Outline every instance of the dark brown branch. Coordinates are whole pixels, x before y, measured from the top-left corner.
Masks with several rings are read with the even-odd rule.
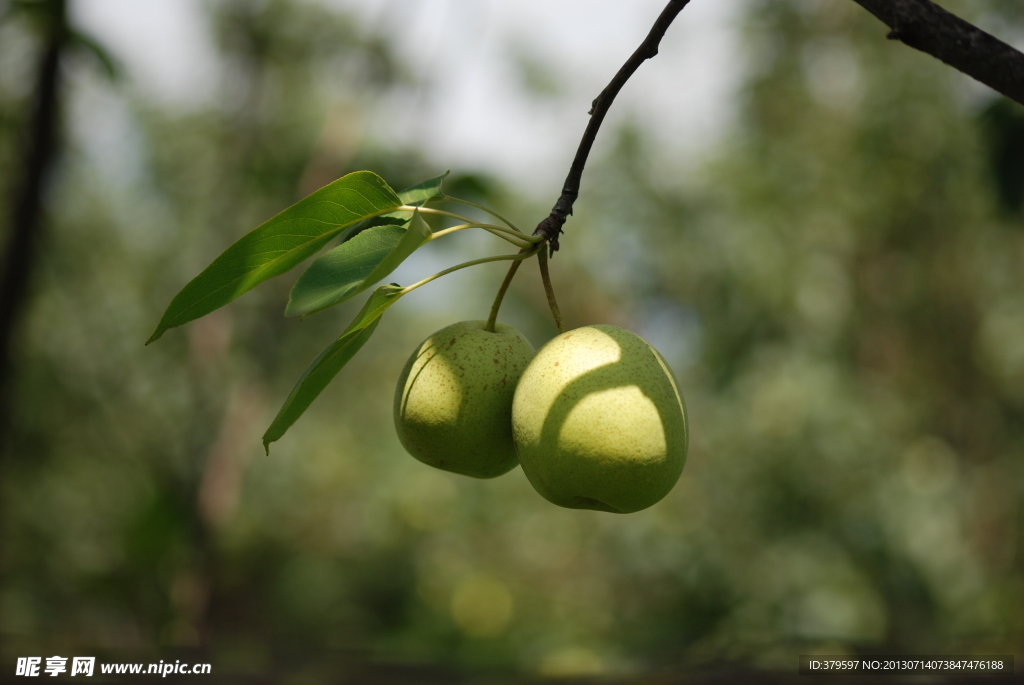
[[[1024,104],[1024,54],[928,0],[854,0],[860,5],[890,27],[889,37],[935,57],[1019,103]]]
[[[583,171],[589,154],[599,129],[612,102],[623,86],[642,63],[658,54],[658,48],[666,31],[680,11],[688,4],[689,0],[671,0],[659,16],[646,38],[621,68],[609,84],[592,103],[591,116],[559,198],[550,213],[537,227],[534,234],[546,236],[552,253],[559,248],[558,237],[568,216],[572,214],[573,205],[578,196]]]
[[[854,0],[892,29],[888,36],[935,57],[1019,103],[1024,104],[1024,54],[928,0]],[[591,117],[558,200],[548,216],[539,223],[533,234],[545,236],[553,254],[559,247],[558,238],[578,196],[582,174],[597,133],[611,104],[621,88],[643,62],[657,55],[660,42],[670,25],[689,0],[670,0],[646,38],[592,104]]]

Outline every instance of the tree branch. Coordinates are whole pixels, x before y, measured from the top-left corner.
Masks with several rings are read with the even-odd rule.
[[[892,29],[888,37],[935,57],[1019,103],[1024,104],[1024,54],[928,0],[854,0]]]
[[[533,235],[542,235],[548,240],[551,253],[559,249],[558,237],[568,216],[572,214],[572,207],[578,196],[582,174],[591,148],[606,114],[618,92],[642,63],[658,54],[658,48],[666,31],[680,11],[688,4],[689,0],[670,0],[654,24],[646,38],[620,69],[609,84],[592,103],[591,116],[559,198],[551,211],[550,215],[539,223]]]
[[[1024,54],[928,0],[854,0],[860,5],[890,27],[889,37],[935,57],[1019,103],[1024,104]],[[533,234],[543,236],[549,243],[551,254],[559,248],[558,238],[578,196],[583,170],[595,139],[606,114],[618,92],[643,62],[657,55],[661,41],[670,24],[690,0],[670,0],[645,39],[592,104],[591,116],[559,198],[548,216],[538,224]]]

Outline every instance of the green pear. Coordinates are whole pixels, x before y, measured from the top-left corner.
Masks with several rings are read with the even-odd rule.
[[[478,478],[492,478],[506,473],[518,464],[511,433],[511,406],[516,384],[536,351],[518,330],[503,324],[496,324],[494,332],[486,331],[484,321],[465,321],[443,328],[426,339],[414,352],[404,367],[397,385],[394,404],[394,417],[397,434],[405,449],[416,459],[440,469]]]
[[[639,336],[614,325],[595,325],[576,329],[555,337],[537,353],[519,381],[512,405],[513,437],[522,468],[533,487],[550,502],[563,507],[623,513],[637,512],[658,502],[674,487],[684,467],[688,446],[688,430],[685,406],[672,373],[660,354]]]

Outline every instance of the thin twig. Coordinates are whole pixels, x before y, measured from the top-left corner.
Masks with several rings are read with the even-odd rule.
[[[566,332],[566,328],[563,321],[561,313],[556,300],[548,269],[548,253],[542,249],[539,253],[538,260],[540,270],[548,302],[550,308],[558,330],[560,334]]]
[[[543,235],[549,243],[551,254],[559,249],[558,237],[568,216],[572,214],[573,205],[578,196],[583,171],[589,154],[603,120],[614,99],[623,86],[643,62],[657,55],[660,43],[666,31],[680,11],[688,4],[689,0],[670,0],[654,24],[646,38],[620,69],[609,84],[592,103],[591,116],[559,198],[550,213],[535,229],[534,235]]]
[[[1007,44],[928,0],[854,0],[861,6],[891,28],[888,37],[935,57],[1019,103],[1024,104],[1024,54]]]

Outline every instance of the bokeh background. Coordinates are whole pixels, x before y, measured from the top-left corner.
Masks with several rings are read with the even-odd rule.
[[[556,198],[594,97],[646,33],[663,2],[444,0],[150,0],[70,0],[67,21],[81,35],[62,55],[58,149],[43,197],[44,220],[11,347],[11,378],[0,446],[0,650],[4,670],[20,655],[97,655],[109,661],[176,659],[211,662],[217,674],[312,682],[360,668],[404,668],[474,677],[627,675],[744,665],[794,671],[798,653],[1024,654],[1024,111],[934,60],[884,38],[886,28],[849,0],[694,0],[615,103],[584,175],[582,193],[551,268],[569,325],[614,322],[646,336],[671,362],[689,406],[692,434],[688,465],[672,494],[648,511],[625,516],[557,509],[535,494],[519,469],[495,481],[478,481],[429,469],[404,453],[392,430],[393,383],[409,353],[429,333],[454,321],[484,318],[505,267],[487,264],[424,287],[387,313],[374,338],[267,456],[259,438],[303,369],[359,309],[356,300],[301,322],[282,315],[294,274],[277,278],[214,314],[142,346],[172,296],[232,241],[309,192],[349,171],[370,168],[398,189],[450,169],[448,192],[491,205],[522,226],[534,226]],[[10,248],[51,1],[0,2],[0,250]],[[521,270],[501,314],[539,346],[555,334],[534,265]],[[451,264],[505,249],[492,237],[461,233],[417,253],[394,277],[406,284]],[[1018,46],[1024,45],[1024,8],[1012,0],[949,0],[945,6]]]

